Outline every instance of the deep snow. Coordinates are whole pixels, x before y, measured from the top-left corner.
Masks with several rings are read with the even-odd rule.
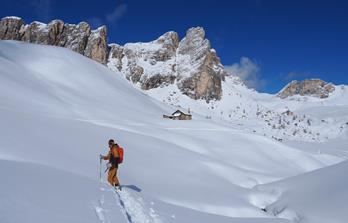
[[[171,113],[175,108],[152,98],[135,88],[119,74],[111,71],[104,66],[67,49],[23,43],[14,41],[0,41],[0,166],[0,175],[3,181],[0,186],[0,222],[48,222],[110,222],[268,222],[289,222],[289,220],[262,211],[259,203],[264,202],[255,191],[259,184],[271,183],[343,161],[338,154],[313,153],[243,130],[239,126],[208,119],[197,112],[192,121],[175,121],[162,119],[162,114]],[[127,186],[118,195],[103,181],[99,182],[99,153],[107,153],[106,143],[109,138],[114,138],[125,150],[125,163],[121,165],[119,172],[121,183]],[[313,207],[308,213],[310,217],[316,213],[315,202]],[[337,213],[341,218],[348,217],[344,211]],[[269,192],[265,191],[263,196],[269,201]],[[297,197],[295,202],[301,202],[302,197]],[[324,187],[326,193],[331,187]],[[292,188],[296,189],[296,180]],[[342,170],[339,176],[344,177]],[[305,211],[301,216],[307,216]]]
[[[255,188],[256,192],[254,196],[255,200],[262,201],[265,201],[266,196],[264,195],[268,194],[269,198],[273,197],[277,200],[272,204],[263,203],[266,207],[267,211],[277,216],[287,218],[296,222],[301,222],[305,223],[309,222],[326,223],[338,223],[347,221],[347,214],[343,214],[347,211],[348,189],[348,181],[346,177],[344,177],[348,170],[348,161],[344,161],[344,162],[325,168],[320,169],[315,171],[286,179],[281,181],[259,186]],[[263,198],[258,200],[258,193],[259,191]]]

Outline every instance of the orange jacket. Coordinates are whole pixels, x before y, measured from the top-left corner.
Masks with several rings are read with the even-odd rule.
[[[111,147],[107,155],[102,158],[105,160],[109,160],[111,155],[113,155],[114,158],[118,158],[119,156],[118,152],[118,148],[115,144],[112,148]]]

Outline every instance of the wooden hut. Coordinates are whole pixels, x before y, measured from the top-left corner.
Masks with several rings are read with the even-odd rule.
[[[174,120],[190,120],[192,119],[192,115],[191,114],[187,114],[179,110],[175,111],[172,115],[163,115],[163,118],[166,118]]]

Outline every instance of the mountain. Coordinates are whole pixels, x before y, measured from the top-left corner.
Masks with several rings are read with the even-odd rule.
[[[107,37],[106,28],[107,27],[103,26],[95,30],[91,30],[90,25],[85,22],[82,22],[76,25],[64,23],[62,20],[54,20],[47,24],[35,21],[26,25],[21,18],[12,16],[1,19],[0,24],[0,40],[16,40],[41,44],[65,47],[88,57],[100,63],[105,64],[107,55],[107,45],[106,41]]]
[[[200,27],[191,28],[186,32],[186,36],[180,40],[176,32],[171,31],[164,34],[154,41],[143,43],[128,43],[123,46],[112,43],[106,44],[107,35],[105,26],[92,31],[87,23],[83,22],[77,25],[66,24],[59,20],[54,20],[48,24],[33,22],[27,26],[19,17],[6,17],[1,20],[0,27],[0,39],[12,39],[35,43],[65,47],[77,52],[105,65],[117,75],[121,75],[146,94],[162,102],[190,111],[195,114],[220,122],[224,122],[243,130],[271,138],[278,141],[298,140],[305,141],[318,141],[322,142],[337,138],[343,135],[348,128],[348,115],[345,111],[348,103],[344,99],[348,95],[347,86],[336,86],[317,79],[292,82],[276,95],[262,94],[246,87],[238,77],[227,75],[216,52],[205,37],[205,30]],[[334,116],[321,114],[329,114],[320,111],[326,111],[331,108],[338,111]],[[314,107],[319,112],[313,112]]]
[[[321,98],[325,98],[329,97],[329,94],[333,92],[335,90],[335,86],[332,84],[319,79],[311,79],[309,80],[297,81],[293,81],[284,87],[277,95],[281,98],[285,98],[296,95],[307,96],[311,96]]]
[[[204,29],[200,27],[188,29],[185,37],[180,42],[177,33],[173,32],[167,32],[156,40],[148,43],[130,43],[122,46],[111,44],[108,67],[114,70],[122,72],[126,78],[136,84],[139,84],[142,89],[147,90],[176,83],[182,93],[194,99],[203,99],[207,101],[221,99],[222,93],[221,82],[224,78],[225,72],[219,58],[216,54],[215,50],[211,48],[209,40],[205,39],[205,33]]]
[[[67,24],[60,20],[54,20],[48,24],[44,24],[39,22],[33,22],[27,26],[20,17],[4,17],[0,23],[0,40],[17,40],[48,45],[65,47],[88,57],[100,63],[107,64],[110,69],[115,70],[122,71],[126,78],[146,90],[164,85],[176,83],[183,94],[195,99],[203,99],[207,101],[221,99],[222,92],[221,87],[221,82],[224,78],[225,72],[214,49],[211,48],[209,40],[205,39],[205,31],[200,27],[192,28],[188,30],[186,36],[180,41],[177,33],[173,32],[169,32],[163,35],[156,40],[148,43],[131,43],[121,46],[114,44],[107,45],[106,40],[108,36],[105,25],[93,31],[87,23],[82,22],[77,25]]]
[[[344,99],[348,96],[348,90],[347,86],[336,86],[335,89],[328,98],[305,97],[303,96],[281,99],[275,95],[259,93],[252,89],[247,88],[238,77],[232,76],[226,76],[224,81],[222,81],[222,90],[223,94],[221,100],[216,100],[208,102],[201,100],[194,100],[180,93],[180,90],[174,85],[164,86],[145,91],[145,93],[158,100],[185,109],[190,110],[193,115],[201,115],[209,119],[227,124],[246,132],[250,132],[271,138],[280,141],[298,140],[303,141],[317,141],[324,142],[344,135],[348,128],[348,101]]]

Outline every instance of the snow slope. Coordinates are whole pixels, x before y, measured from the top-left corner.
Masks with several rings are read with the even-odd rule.
[[[255,188],[256,192],[254,198],[257,202],[267,201],[266,194],[268,194],[268,198],[272,198],[276,200],[269,204],[265,203],[260,205],[265,205],[267,211],[274,215],[292,220],[298,222],[337,223],[346,222],[348,218],[347,208],[348,190],[348,181],[346,177],[344,177],[348,170],[348,161],[344,161],[344,162],[325,168],[277,182],[265,185],[259,186]]]
[[[280,141],[292,140],[306,142],[324,142],[339,137],[347,131],[348,127],[348,86],[336,86],[336,90],[326,99],[321,99],[310,97],[293,97],[285,99],[281,99],[275,95],[259,93],[252,89],[247,88],[238,77],[230,76],[226,76],[226,80],[222,82],[223,95],[221,101],[211,101],[207,103],[203,100],[194,100],[182,94],[178,88],[174,85],[164,86],[144,92],[158,100],[168,104],[182,107],[184,110],[189,109],[193,113],[202,115],[209,119],[225,122],[242,130],[262,135]]]
[[[0,195],[1,199],[0,206],[0,221],[5,223],[10,222],[34,222],[41,223],[50,222],[54,223],[69,222],[98,222],[93,208],[99,209],[100,205],[98,201],[101,197],[100,192],[95,188],[98,188],[98,182],[94,180],[54,168],[37,164],[10,160],[5,160],[2,158],[0,162],[0,174],[1,178]],[[109,204],[104,204],[105,208],[112,208],[113,212],[109,214],[111,218],[122,219],[123,215],[115,203],[113,206],[113,200],[109,200]]]
[[[151,98],[133,87],[122,76],[91,60],[67,49],[23,43],[14,41],[0,41],[0,166],[2,182],[0,186],[0,222],[48,222],[107,222],[290,222],[264,212],[250,200],[250,194],[255,193],[253,187],[259,184],[269,183],[342,161],[340,157],[302,151],[262,136],[243,131],[230,125],[207,120],[204,116],[196,115],[194,120],[185,122],[162,119],[162,114],[171,113],[174,108]],[[106,143],[109,138],[115,138],[125,149],[125,162],[121,167],[119,172],[121,183],[126,186],[122,192],[116,193],[106,185],[105,181],[99,182],[99,153],[107,153]]]

